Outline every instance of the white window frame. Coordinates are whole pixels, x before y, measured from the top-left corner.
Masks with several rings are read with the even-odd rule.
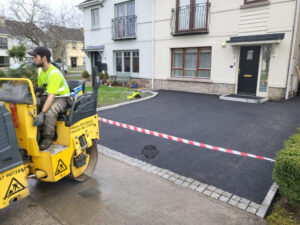
[[[99,7],[95,8],[92,8],[91,11],[91,29],[99,29],[100,27],[100,11]],[[97,11],[96,10],[98,11],[98,24],[94,23],[96,24],[93,24],[93,14],[94,16],[93,11]],[[96,23],[96,19],[95,17],[95,21]]]
[[[127,16],[128,11],[127,8],[129,3],[132,2],[134,3],[134,12],[135,10],[135,0],[131,0],[129,1],[121,2],[114,5],[114,10],[115,18],[116,18],[118,17],[117,12],[117,6],[120,5],[125,5],[125,14],[127,14],[122,17],[127,17],[128,15]]]
[[[140,51],[137,49],[133,50],[117,50],[113,51],[114,62],[113,69],[114,73],[117,74],[130,74],[130,76],[133,75],[139,75],[141,70],[140,63]],[[139,54],[138,58],[139,60],[139,72],[133,72],[133,52],[138,52]],[[122,72],[118,72],[116,69],[116,54],[117,52],[121,52],[122,56]],[[130,52],[130,72],[125,72],[125,66],[124,53],[126,52]]]
[[[6,37],[0,37],[0,49],[8,49],[8,38]],[[4,39],[5,41],[6,39],[6,44],[2,44],[5,42]]]

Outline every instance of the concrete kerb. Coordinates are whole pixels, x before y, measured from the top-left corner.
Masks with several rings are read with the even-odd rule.
[[[229,95],[223,95],[218,98],[221,100],[232,101],[239,102],[248,103],[257,104],[261,104],[268,101],[270,99],[266,98],[263,98],[259,100],[253,99],[238,98],[236,97],[229,97]]]
[[[123,162],[129,165],[136,167],[154,175],[158,176],[166,180],[175,184],[199,193],[206,196],[229,205],[258,216],[259,217],[264,218],[269,207],[276,192],[274,192],[276,186],[273,185],[270,190],[272,189],[272,192],[269,191],[262,205],[256,203],[247,199],[240,197],[228,192],[210,185],[201,182],[175,173],[171,171],[161,168],[152,165],[137,159],[133,158],[121,153],[98,144],[98,152],[115,159]]]
[[[115,108],[126,105],[136,103],[143,101],[148,100],[157,96],[158,92],[150,91],[142,91],[140,92],[145,93],[147,92],[152,94],[153,95],[143,98],[139,99],[126,102],[124,102],[117,104],[101,107],[98,107],[97,110],[98,112],[101,111],[107,110]]]
[[[153,166],[142,161],[128,156],[116,151],[100,145],[98,145],[98,151],[108,156],[128,164],[132,166],[137,167],[145,171],[161,177],[170,181],[174,183],[198,192],[222,202],[246,211],[253,214],[257,215],[259,217],[264,218],[269,208],[278,189],[278,186],[274,183],[269,190],[262,204],[261,205],[246,199],[234,195],[217,188],[213,187],[214,191],[211,191],[212,187],[199,181],[179,175],[171,171],[154,166]],[[130,104],[137,103],[143,101],[148,100],[157,96],[158,92],[152,91],[142,91],[147,92],[153,94],[145,98],[130,101],[103,107],[98,107],[96,111],[103,111],[111,109]]]
[[[273,183],[273,184],[269,190],[267,194],[258,211],[256,214],[258,216],[262,218],[264,218],[274,198],[276,193],[277,193],[278,189],[278,185],[275,183]]]

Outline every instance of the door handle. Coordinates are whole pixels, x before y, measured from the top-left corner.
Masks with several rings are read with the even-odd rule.
[[[254,75],[249,74],[245,74],[244,77],[249,78],[250,78]]]

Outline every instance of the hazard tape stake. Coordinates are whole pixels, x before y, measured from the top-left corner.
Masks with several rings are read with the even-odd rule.
[[[272,162],[275,162],[275,160],[270,158],[265,157],[251,154],[238,151],[220,147],[210,145],[185,139],[165,134],[154,131],[149,130],[129,125],[123,123],[110,120],[100,117],[99,116],[99,121],[103,123],[106,123],[115,126],[120,127],[134,131],[141,133],[147,134],[149,135],[174,141],[203,148],[207,149],[226,153],[231,154],[247,157],[265,160]]]

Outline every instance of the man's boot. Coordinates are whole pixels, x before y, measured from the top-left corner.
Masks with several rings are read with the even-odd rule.
[[[49,148],[52,144],[55,132],[55,125],[57,120],[55,114],[51,113],[51,111],[50,111],[46,114],[43,129],[43,138],[41,144],[39,145],[40,149],[41,150],[45,150]]]
[[[52,145],[53,137],[52,138],[50,137],[43,137],[43,139],[39,146],[40,150],[45,150],[47,149]]]

